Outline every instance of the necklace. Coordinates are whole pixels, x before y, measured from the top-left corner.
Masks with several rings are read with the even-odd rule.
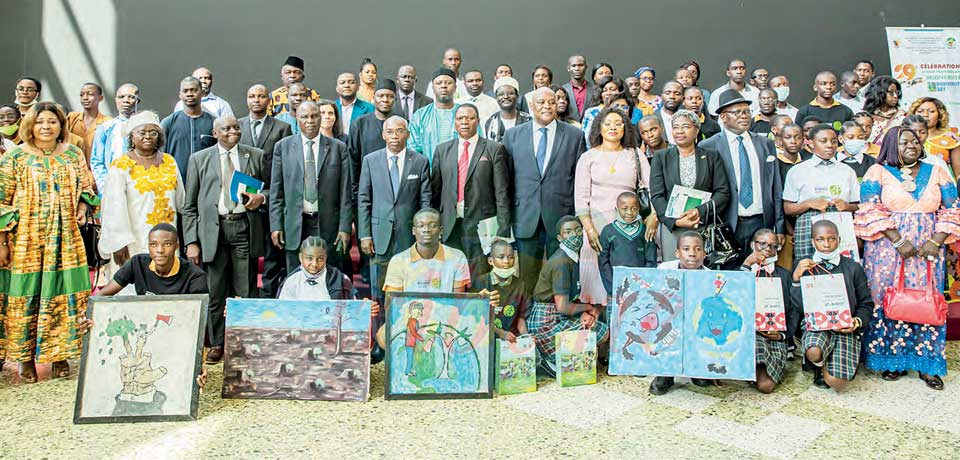
[[[138,157],[142,159],[151,159],[155,157],[157,153],[155,150],[154,153],[150,155],[141,155],[136,149],[132,149],[133,153]]]
[[[909,165],[902,165],[900,170],[903,180],[901,184],[904,190],[911,193],[916,190],[916,186],[913,175],[912,168],[916,166],[919,162],[915,162]]]
[[[613,163],[610,167],[609,170],[610,174],[615,174],[616,172],[616,166],[623,151],[621,150],[619,151],[618,151]]]

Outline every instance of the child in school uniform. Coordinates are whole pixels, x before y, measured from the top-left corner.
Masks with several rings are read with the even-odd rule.
[[[825,219],[814,223],[811,230],[812,239],[815,249],[814,257],[799,260],[793,274],[791,296],[795,305],[803,309],[803,300],[800,280],[802,276],[831,273],[843,275],[850,310],[853,318],[853,324],[850,328],[828,331],[803,331],[802,345],[807,359],[816,368],[814,374],[814,384],[822,388],[832,388],[837,391],[842,390],[848,382],[855,377],[860,358],[862,333],[872,314],[874,306],[864,270],[860,264],[840,254],[840,239],[838,230],[835,224]]]
[[[637,267],[656,267],[656,246],[654,242],[645,240],[645,226],[641,214],[640,201],[635,192],[622,192],[618,197],[616,209],[619,217],[603,228],[600,234],[601,250],[598,257],[601,278],[606,292],[612,293],[612,274],[614,266]]]
[[[776,264],[777,260],[778,241],[774,232],[766,227],[755,232],[751,242],[752,253],[746,258],[741,269],[752,272],[758,277],[771,277],[779,279],[786,318],[787,331],[756,331],[756,385],[759,392],[767,394],[771,393],[782,380],[785,366],[789,356],[788,346],[799,323],[801,315],[792,303],[790,295],[791,277],[790,271]]]
[[[528,330],[525,318],[530,300],[525,284],[520,278],[516,263],[516,254],[514,248],[503,239],[495,239],[491,245],[488,262],[492,268],[490,273],[480,277],[471,288],[477,291],[487,290],[499,292],[500,303],[495,309],[494,330],[498,338],[512,342],[516,342],[516,337],[528,334]]]
[[[837,157],[840,161],[853,169],[856,174],[859,183],[870,167],[876,164],[876,160],[873,156],[866,154],[867,148],[867,133],[855,121],[846,121],[841,127],[839,140],[841,145],[837,152]]]
[[[539,373],[551,377],[556,376],[555,361],[555,336],[561,332],[585,329],[593,330],[596,334],[598,347],[608,339],[608,325],[600,320],[601,307],[579,302],[580,289],[579,276],[579,255],[583,240],[582,226],[576,217],[568,215],[560,218],[557,224],[557,237],[561,247],[543,264],[533,295],[533,305],[527,317],[526,324],[537,345],[539,364]]]

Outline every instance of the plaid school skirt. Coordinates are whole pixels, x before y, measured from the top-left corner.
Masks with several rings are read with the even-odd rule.
[[[538,358],[551,364],[555,363],[555,336],[562,332],[582,329],[579,317],[573,317],[565,315],[559,312],[553,303],[534,302],[527,319],[527,328],[533,336],[538,350]],[[602,341],[608,332],[609,326],[598,319],[592,329],[596,334],[598,343]]]
[[[756,363],[765,365],[766,371],[773,381],[777,383],[781,382],[788,354],[786,341],[778,341],[770,340],[760,334],[756,334]]]
[[[860,337],[857,333],[844,334],[833,331],[803,331],[802,343],[804,350],[814,347],[820,348],[822,352],[824,365],[831,376],[846,380],[853,380],[857,370],[861,349],[861,342]]]
[[[802,214],[797,218],[793,240],[793,261],[798,261],[806,258],[810,258],[814,255],[815,250],[812,244],[812,234],[811,236],[812,225],[811,218],[820,212],[813,209]]]

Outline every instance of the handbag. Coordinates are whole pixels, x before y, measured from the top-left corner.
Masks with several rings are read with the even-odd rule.
[[[94,223],[88,216],[88,222],[84,225],[80,226],[79,229],[86,253],[87,265],[92,268],[98,268],[109,261],[101,257],[98,248],[101,231],[101,225]]]
[[[735,237],[735,233],[731,227],[718,218],[714,201],[710,199],[709,203],[711,208],[712,222],[704,226],[700,232],[704,240],[704,249],[707,255],[707,265],[716,268],[739,257],[740,248]]]
[[[643,183],[639,158],[642,153],[636,148],[634,148],[635,154],[634,156],[637,179],[636,194],[638,198],[640,211],[639,215],[641,219],[645,219],[652,211],[652,202],[648,184]]]
[[[899,270],[899,278],[895,285],[885,288],[883,299],[883,313],[889,319],[918,324],[941,326],[946,323],[947,307],[946,301],[942,293],[934,291],[933,272],[932,263],[927,260],[927,289],[904,289],[904,261],[901,260]]]

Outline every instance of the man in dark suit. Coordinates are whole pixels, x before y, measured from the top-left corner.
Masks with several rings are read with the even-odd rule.
[[[398,69],[396,81],[398,88],[394,105],[394,113],[398,114],[409,121],[415,111],[433,102],[433,99],[414,89],[417,79],[417,75],[415,67],[411,65],[403,65]]]
[[[587,98],[595,89],[595,85],[587,80],[585,76],[587,65],[585,57],[578,55],[568,57],[567,70],[571,79],[566,83],[563,86],[571,100],[569,101],[570,113],[573,119],[577,120],[581,120],[584,112]]]
[[[349,136],[347,144],[353,163],[353,178],[359,178],[362,160],[366,155],[384,148],[385,142],[382,133],[385,120],[392,115],[395,104],[396,85],[393,80],[385,79],[377,82],[374,94],[374,112],[362,116],[354,121]],[[353,185],[357,186],[356,180]]]
[[[513,163],[513,208],[514,232],[519,252],[521,276],[530,291],[536,284],[543,259],[557,250],[558,242],[553,236],[558,221],[563,215],[574,215],[574,182],[576,166],[581,154],[587,149],[582,131],[573,126],[556,120],[556,97],[553,91],[545,87],[534,91],[532,121],[515,127],[506,132],[503,144]]]
[[[270,107],[270,98],[268,89],[263,84],[256,84],[249,88],[247,94],[247,106],[249,110],[249,116],[239,119],[241,133],[240,144],[255,147],[263,150],[264,162],[264,175],[266,183],[270,180],[274,146],[280,140],[292,134],[291,126],[268,115],[268,111]],[[272,245],[269,232],[264,231],[265,244],[264,265],[262,277],[261,297],[268,298],[276,298],[279,290],[280,285],[286,276],[286,262],[284,253]],[[260,215],[264,229],[269,229],[269,213],[266,203]]]
[[[297,109],[297,120],[302,133],[298,136],[289,136],[276,144],[274,153],[269,200],[270,226],[272,241],[275,246],[286,250],[287,270],[291,273],[299,264],[299,250],[301,242],[309,236],[321,236],[328,244],[328,263],[342,271],[345,264],[349,263],[348,254],[353,221],[351,160],[345,144],[338,140],[329,138],[320,134],[320,108],[314,101],[306,101]]]
[[[224,307],[227,296],[255,297],[257,268],[255,261],[264,254],[263,222],[258,209],[265,203],[267,190],[252,194],[240,191],[240,200],[236,202],[230,188],[233,176],[239,172],[265,182],[262,150],[239,143],[241,132],[239,122],[231,115],[215,120],[213,132],[219,144],[199,151],[190,157],[187,170],[186,195],[183,213],[184,238],[187,258],[196,265],[203,263],[206,270],[210,296],[209,306],[207,340],[211,349],[207,356],[207,363],[216,363],[222,358],[224,339]]]
[[[469,261],[471,278],[476,279],[490,270],[480,243],[477,226],[482,220],[495,217],[498,225],[498,237],[509,238],[511,234],[511,214],[509,193],[510,181],[510,160],[501,144],[478,137],[479,114],[476,106],[468,103],[457,108],[454,121],[457,137],[453,140],[439,145],[435,151],[431,179],[433,207],[440,211],[443,228],[442,242],[463,251]]]
[[[382,134],[386,147],[363,157],[359,181],[357,230],[362,252],[372,258],[371,269],[371,289],[375,297],[382,303],[383,299],[382,287],[390,259],[397,253],[408,249],[415,241],[410,230],[414,214],[421,209],[429,207],[431,202],[430,175],[428,159],[417,152],[405,149],[408,135],[406,119],[395,115],[386,120]]]
[[[731,89],[723,92],[718,99],[718,112],[722,128],[721,132],[698,144],[703,148],[719,152],[724,164],[730,188],[731,202],[727,209],[725,220],[733,229],[741,251],[741,256],[723,267],[734,271],[751,252],[750,243],[753,233],[760,228],[773,228],[782,246],[785,232],[782,204],[782,185],[774,142],[764,136],[749,132],[751,121],[750,101],[741,96],[736,90]]]

